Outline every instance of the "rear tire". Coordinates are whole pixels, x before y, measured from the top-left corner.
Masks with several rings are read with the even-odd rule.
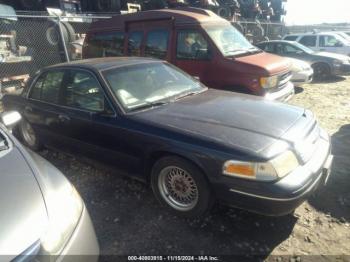
[[[172,156],[162,158],[156,162],[152,169],[151,178],[151,185],[154,193],[157,199],[170,210],[178,215],[192,218],[202,216],[210,210],[214,202],[214,198],[210,186],[202,172],[195,165],[188,161],[179,157]]]
[[[42,147],[42,145],[37,135],[32,127],[28,121],[24,119],[22,119],[22,120],[19,124],[17,129],[19,137],[23,144],[28,147],[34,151],[37,151],[41,149]]]

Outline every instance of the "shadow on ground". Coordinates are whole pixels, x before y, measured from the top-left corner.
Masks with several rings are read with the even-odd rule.
[[[295,86],[295,94],[298,94],[303,92],[304,90],[304,88],[297,86]]]
[[[338,132],[333,135],[331,139],[332,141],[332,152],[334,156],[334,161],[332,167],[332,172],[327,186],[317,193],[315,197],[310,198],[309,203],[320,211],[329,214],[333,217],[342,220],[343,222],[350,221],[350,145],[350,124],[341,127]]]
[[[312,82],[315,83],[322,83],[327,84],[341,82],[346,80],[346,78],[342,76],[336,76],[332,75],[325,79],[321,80],[316,79]]]
[[[79,190],[89,210],[94,224],[101,248],[101,254],[107,255],[154,254],[172,254],[179,255],[190,254],[197,255],[204,254],[227,255],[257,255],[263,258],[267,257],[274,248],[289,237],[297,220],[293,215],[277,218],[264,217],[217,204],[209,215],[201,219],[186,219],[175,216],[156,201],[150,188],[143,183],[118,175],[114,171],[81,159],[76,159],[60,153],[46,150],[41,154],[59,168],[73,183]]]

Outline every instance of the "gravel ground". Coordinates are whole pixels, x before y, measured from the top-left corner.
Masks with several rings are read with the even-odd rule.
[[[326,260],[348,261],[350,256],[340,258],[337,256],[350,255],[350,106],[350,78],[338,77],[323,83],[314,83],[296,89],[297,94],[289,103],[311,109],[328,132],[332,135],[334,159],[333,171],[328,186],[299,207],[294,214],[277,218],[265,217],[220,205],[216,205],[212,213],[205,218],[193,220],[178,218],[160,206],[153,196],[149,187],[141,183],[119,175],[111,169],[81,157],[74,157],[52,150],[45,150],[40,153],[67,175],[80,192],[90,212],[97,233],[102,255],[161,255],[168,254],[187,255],[191,254],[240,255],[258,255],[265,259],[273,261],[299,261],[305,255],[336,255],[332,257],[316,257],[314,261]]]

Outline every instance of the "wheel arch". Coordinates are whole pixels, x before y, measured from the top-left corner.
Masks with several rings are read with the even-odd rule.
[[[157,150],[149,153],[149,155],[146,160],[145,165],[144,171],[146,178],[146,182],[149,183],[150,181],[152,169],[155,163],[162,158],[167,157],[172,157],[170,156],[178,157],[190,162],[191,163],[197,167],[205,176],[208,182],[209,182],[209,180],[207,172],[205,172],[205,168],[204,167],[196,157],[193,156],[196,155],[189,151],[186,152],[174,150],[169,150],[166,149],[162,150]]]

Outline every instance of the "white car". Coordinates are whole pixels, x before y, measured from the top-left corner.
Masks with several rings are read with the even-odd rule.
[[[295,86],[299,86],[312,82],[313,78],[314,72],[311,66],[306,62],[297,59],[291,58],[287,58],[291,61],[292,65],[292,77],[291,81]]]
[[[346,40],[346,39],[335,32],[329,32],[325,33],[324,32],[320,33],[316,33],[296,34],[292,34],[284,36],[283,40],[292,41],[296,41],[303,45],[308,47],[313,50],[316,51],[328,52],[341,54],[345,55],[350,56],[350,41]]]

